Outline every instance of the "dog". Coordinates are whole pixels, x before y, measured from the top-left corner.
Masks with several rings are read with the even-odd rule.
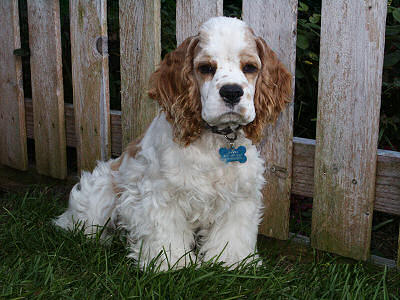
[[[160,110],[140,141],[131,143],[119,158],[99,163],[92,173],[83,172],[79,183],[71,190],[68,210],[53,221],[63,229],[72,229],[80,225],[89,236],[103,226],[110,228],[122,228],[126,233],[130,257],[136,259],[142,269],[155,259],[159,259],[161,270],[184,267],[190,260],[210,261],[217,259],[230,266],[234,265],[255,253],[258,228],[262,215],[262,191],[264,184],[264,161],[256,147],[261,138],[266,124],[274,122],[290,100],[292,76],[262,38],[256,36],[250,27],[238,18],[214,17],[202,24],[198,35],[188,38],[174,51],[166,55],[158,68],[151,76],[149,86],[149,97],[159,102]]]

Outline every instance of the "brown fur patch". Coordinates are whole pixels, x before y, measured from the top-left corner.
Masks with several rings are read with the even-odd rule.
[[[246,65],[249,64],[255,66],[257,69],[257,71],[252,73],[244,73],[247,79],[250,84],[255,84],[257,77],[259,74],[261,70],[262,66],[257,56],[257,52],[253,53],[252,52],[248,50],[244,50],[239,54],[240,58],[240,67],[242,71]]]
[[[261,59],[262,67],[256,82],[256,89],[254,98],[254,102],[256,113],[256,117],[254,121],[243,128],[247,137],[251,139],[254,143],[258,143],[261,139],[265,125],[270,122],[275,122],[279,114],[291,100],[292,92],[292,76],[286,68],[278,59],[275,53],[271,50],[263,39],[259,37],[256,40],[259,58]]]
[[[194,66],[193,65],[194,52],[199,41],[198,36],[187,38],[175,51],[166,55],[159,67],[151,76],[150,81],[149,97],[158,101],[163,110],[166,114],[167,119],[173,127],[174,140],[180,145],[187,146],[198,138],[201,134],[204,127],[204,123],[201,117],[201,106],[200,95],[198,85],[193,73]]]
[[[138,145],[144,137],[145,133],[143,133],[143,134],[130,143],[128,145],[125,150],[118,159],[113,162],[110,167],[113,172],[118,172],[123,161],[126,156],[134,158],[136,157],[136,155],[141,149]],[[117,186],[117,185],[115,181],[114,176],[112,176],[112,187],[115,194],[115,195],[119,195],[123,190]]]

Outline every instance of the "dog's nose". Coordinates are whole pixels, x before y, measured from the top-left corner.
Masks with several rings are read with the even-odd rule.
[[[230,85],[229,84],[221,87],[219,91],[220,96],[222,97],[225,102],[231,105],[235,105],[240,102],[240,97],[244,94],[243,90],[240,86],[236,84]]]

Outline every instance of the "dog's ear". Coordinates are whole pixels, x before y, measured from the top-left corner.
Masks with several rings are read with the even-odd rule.
[[[173,125],[174,131],[174,138],[178,143],[186,146],[199,137],[202,129],[201,108],[200,93],[195,79],[193,73],[193,60],[196,47],[199,41],[198,36],[187,38],[176,50],[166,55],[157,70],[150,76],[150,82],[149,97],[157,101],[166,115],[168,121]]]
[[[244,128],[247,137],[251,139],[254,143],[258,143],[262,137],[264,128],[267,123],[276,121],[279,114],[291,100],[292,92],[292,76],[286,68],[278,59],[275,53],[273,52],[262,38],[258,37],[256,40],[257,50],[262,64],[262,68],[257,79],[254,101],[256,116],[255,120]]]

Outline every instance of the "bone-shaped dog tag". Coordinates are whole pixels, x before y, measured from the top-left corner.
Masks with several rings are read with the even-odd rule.
[[[246,151],[246,147],[244,146],[240,146],[237,148],[221,148],[219,149],[220,159],[226,163],[237,161],[241,163],[245,163],[247,161],[247,157],[245,155]]]

